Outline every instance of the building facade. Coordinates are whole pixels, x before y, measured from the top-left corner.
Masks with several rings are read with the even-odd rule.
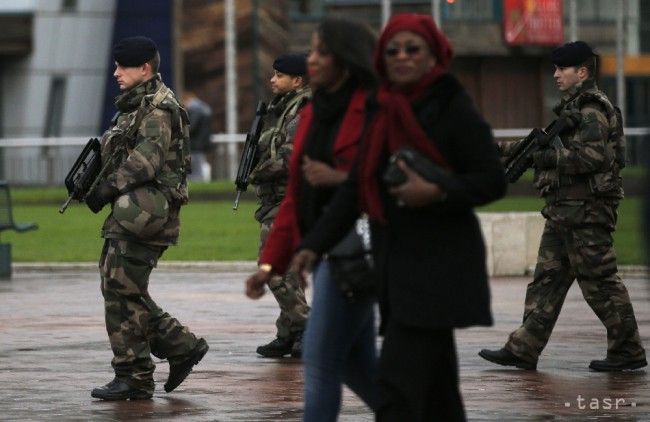
[[[90,137],[101,134],[114,112],[113,99],[118,92],[113,79],[110,46],[116,39],[133,35],[146,35],[155,39],[161,50],[163,80],[179,93],[185,88],[191,89],[213,108],[213,130],[217,133],[226,132],[224,0],[11,0],[0,3],[0,138]],[[546,125],[552,118],[551,107],[558,99],[552,76],[553,68],[548,58],[552,45],[515,44],[507,42],[504,33],[504,17],[509,17],[514,4],[559,5],[564,42],[570,38],[570,3],[575,2],[578,39],[589,41],[602,56],[601,85],[612,99],[616,99],[616,19],[620,4],[625,5],[626,101],[626,126],[650,127],[650,2],[635,0],[551,0],[531,2],[522,0],[392,0],[392,12],[432,13],[432,4],[438,3],[441,26],[452,42],[456,56],[451,70],[459,77],[493,128],[526,128]],[[237,99],[237,132],[245,132],[252,119],[256,103],[272,97],[268,85],[273,59],[282,52],[307,52],[311,33],[324,16],[340,16],[365,22],[379,32],[382,17],[380,0],[235,0]],[[19,183],[60,183],[79,150],[79,146],[59,148],[37,147],[0,147],[0,176]],[[229,175],[220,165],[221,159],[216,153],[213,174],[220,179]],[[642,139],[627,138],[633,155]]]

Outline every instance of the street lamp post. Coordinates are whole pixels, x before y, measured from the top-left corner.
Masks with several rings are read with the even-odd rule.
[[[578,33],[577,10],[577,0],[569,0],[569,37],[571,42],[576,41],[578,38],[577,31]]]
[[[440,0],[432,0],[431,2],[432,14],[434,20],[437,26],[440,27],[441,23],[440,2]]]
[[[626,110],[625,75],[624,77],[625,43],[624,17],[625,15],[625,2],[618,2],[618,8],[616,22],[616,55],[617,59],[616,80],[617,104],[621,111],[624,123],[626,120]]]
[[[385,26],[391,15],[391,0],[382,0],[381,5],[381,10],[382,28]]]
[[[237,86],[236,63],[236,37],[234,0],[225,0],[225,78],[226,82],[225,86],[226,94],[226,131],[229,135],[237,133]],[[236,176],[237,166],[237,144],[232,142],[227,145],[228,161],[228,170],[230,179],[234,180]]]

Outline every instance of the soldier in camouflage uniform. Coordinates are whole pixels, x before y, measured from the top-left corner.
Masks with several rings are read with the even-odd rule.
[[[522,325],[511,334],[503,349],[497,350],[482,350],[479,355],[494,363],[526,369],[535,369],[540,355],[550,336],[570,286],[576,278],[584,298],[606,328],[608,344],[606,359],[592,361],[588,367],[597,371],[615,371],[636,369],[648,365],[640,338],[636,320],[627,290],[618,275],[612,236],[616,224],[618,203],[623,197],[622,181],[619,173],[624,164],[624,143],[620,113],[596,86],[594,79],[597,57],[586,43],[578,40],[555,49],[551,58],[556,68],[554,75],[558,86],[564,95],[559,105],[553,108],[559,119],[565,119],[569,127],[559,134],[563,146],[548,145],[533,155],[535,171],[535,185],[547,203],[542,211],[546,221],[540,244],[537,264],[533,282],[528,285]],[[516,145],[502,145],[502,153],[507,156]]]
[[[261,252],[284,195],[288,174],[288,162],[291,154],[293,134],[298,122],[298,113],[310,98],[311,93],[306,84],[305,76],[306,70],[306,56],[302,54],[286,54],[278,57],[273,64],[274,73],[271,79],[271,88],[275,96],[269,106],[264,124],[264,131],[260,137],[258,149],[258,163],[251,173],[250,182],[254,185],[260,206],[254,215],[260,225],[260,252]],[[304,291],[295,275],[289,273],[285,276],[274,276],[268,285],[280,307],[280,315],[276,321],[277,335],[273,342],[257,347],[257,353],[265,357],[280,357],[290,354],[294,357],[300,357],[302,353],[302,337],[309,310],[305,298]]]
[[[153,301],[148,292],[149,275],[168,246],[177,243],[180,226],[179,213],[181,205],[187,202],[186,170],[189,166],[189,154],[187,116],[170,89],[165,86],[157,73],[160,57],[153,41],[144,37],[131,37],[118,42],[113,50],[116,66],[114,74],[123,93],[116,100],[117,113],[112,125],[104,134],[101,141],[101,158],[106,170],[97,187],[88,194],[84,201],[95,214],[108,203],[113,207],[102,228],[102,236],[105,240],[99,263],[102,293],[105,301],[105,322],[114,357],[112,363],[116,378],[106,385],[92,390],[92,397],[108,400],[143,399],[151,398],[154,388],[152,355],[169,361],[170,369],[165,391],[170,392],[180,384],[209,349],[204,339],[199,339],[177,320],[164,311]]]

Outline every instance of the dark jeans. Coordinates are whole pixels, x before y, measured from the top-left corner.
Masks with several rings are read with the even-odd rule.
[[[380,359],[379,376],[380,399],[377,415],[377,421],[466,421],[465,414],[459,388],[458,369],[453,329],[430,329],[407,326],[394,321],[389,321],[386,331]]]
[[[304,337],[303,350],[305,385],[305,399],[304,420],[309,422],[318,421],[336,421],[340,409],[342,386],[343,382],[363,400],[372,409],[376,408],[377,396],[376,372],[377,367],[374,320],[374,305],[373,301],[351,304],[345,299],[331,277],[327,261],[322,261],[314,271],[313,284],[313,301]]]

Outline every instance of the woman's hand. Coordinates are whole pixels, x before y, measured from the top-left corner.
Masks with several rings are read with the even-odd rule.
[[[397,163],[400,169],[404,172],[407,177],[407,181],[400,185],[390,189],[389,193],[395,197],[399,206],[415,207],[419,207],[427,205],[433,202],[442,202],[446,197],[446,193],[442,191],[439,185],[434,183],[429,182],[423,178],[409,167],[404,161],[400,160]]]
[[[302,169],[303,175],[309,184],[313,186],[326,187],[336,186],[343,182],[347,177],[347,173],[342,171],[337,170],[325,163],[320,161],[312,160],[306,156],[303,159]]]
[[[302,288],[305,289],[307,285],[307,279],[308,275],[312,272],[314,265],[318,257],[316,253],[308,249],[302,249],[294,255],[290,265],[289,272],[294,273],[297,275]]]
[[[251,299],[258,299],[262,297],[265,293],[265,285],[270,281],[271,277],[271,273],[267,271],[259,270],[253,274],[246,280],[245,285],[245,295]]]

